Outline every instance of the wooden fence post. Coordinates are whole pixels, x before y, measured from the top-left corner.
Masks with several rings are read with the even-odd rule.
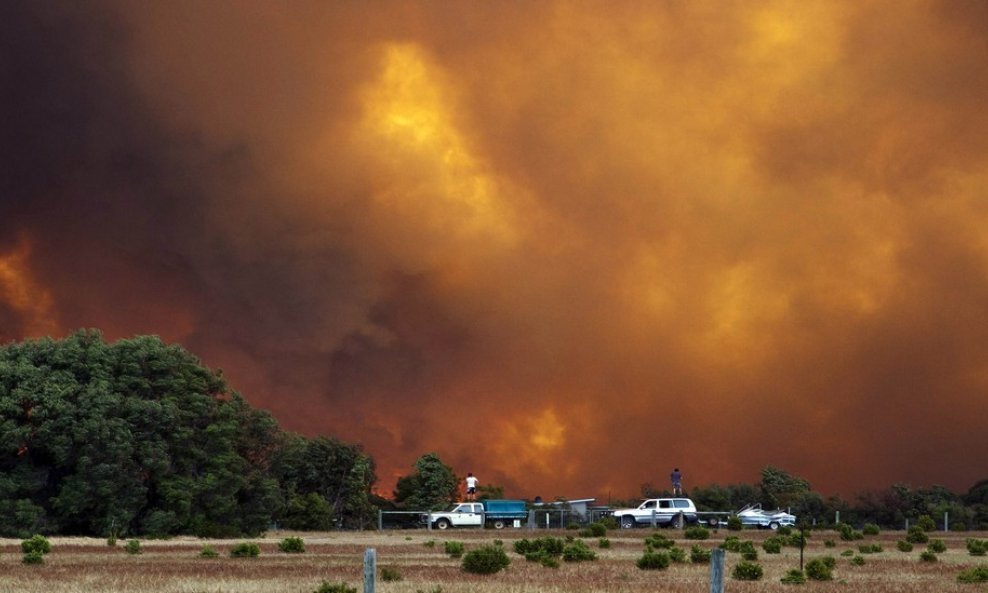
[[[709,593],[724,593],[724,584],[723,575],[725,554],[725,550],[718,548],[711,550],[710,569],[710,582]]]
[[[376,549],[370,548],[365,550],[364,559],[364,593],[375,593],[376,581]]]

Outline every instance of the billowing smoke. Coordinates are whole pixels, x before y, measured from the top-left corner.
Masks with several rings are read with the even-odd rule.
[[[420,454],[435,450],[463,476],[469,471],[517,496],[632,497],[646,481],[662,487],[673,465],[682,468],[690,485],[757,480],[762,466],[777,465],[808,479],[815,489],[846,494],[899,482],[965,489],[984,475],[988,372],[988,14],[979,2],[529,3],[105,3],[63,3],[9,3],[0,10],[0,100],[6,125],[0,127],[0,339],[6,341],[97,326],[111,339],[149,332],[183,344],[289,429],[361,442],[378,463],[384,495]]]

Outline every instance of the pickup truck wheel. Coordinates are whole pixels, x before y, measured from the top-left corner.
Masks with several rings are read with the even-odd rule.
[[[627,515],[623,517],[622,516],[620,524],[622,528],[626,529],[635,528],[635,519],[631,516]]]
[[[436,521],[436,527],[441,530],[444,530],[450,527],[451,525],[448,519],[442,518]]]
[[[715,517],[708,519],[708,521],[707,522],[709,526],[716,528],[719,524],[719,519],[716,517]]]
[[[492,525],[494,529],[503,529],[505,526],[505,522],[506,521],[498,519],[500,520],[493,520]]]
[[[778,522],[774,522],[774,521],[769,524],[769,528],[772,530],[776,530],[779,529],[780,526]]]

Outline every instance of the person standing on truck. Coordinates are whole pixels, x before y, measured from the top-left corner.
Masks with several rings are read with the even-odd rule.
[[[467,500],[471,501],[475,500],[476,491],[478,480],[472,473],[468,472],[468,474],[465,480],[466,482],[466,488]]]
[[[670,476],[672,484],[673,495],[680,496],[683,494],[682,487],[682,475],[679,468],[674,468]]]

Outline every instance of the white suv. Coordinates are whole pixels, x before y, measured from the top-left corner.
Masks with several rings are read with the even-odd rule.
[[[611,513],[622,528],[632,528],[638,526],[668,526],[675,525],[681,516],[684,525],[698,523],[697,509],[691,499],[685,498],[659,498],[645,500],[636,508],[617,509]]]

